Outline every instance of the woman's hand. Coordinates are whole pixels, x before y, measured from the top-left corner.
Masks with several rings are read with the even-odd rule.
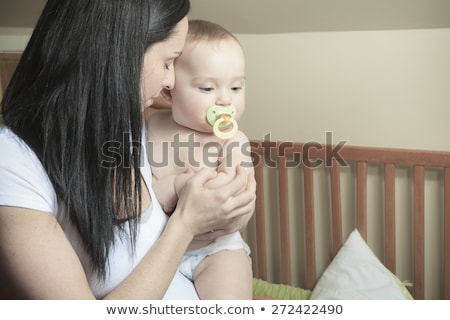
[[[204,187],[206,182],[216,177],[217,173],[215,171],[207,169],[202,169],[189,180],[180,195],[177,207],[174,213],[180,216],[186,226],[192,233],[196,239],[203,240],[211,240],[223,235],[244,229],[253,214],[256,196],[256,183],[253,172],[249,172],[239,166],[236,169],[236,174],[234,178],[222,186],[212,189]]]

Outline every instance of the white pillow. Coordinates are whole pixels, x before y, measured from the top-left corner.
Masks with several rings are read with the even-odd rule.
[[[324,272],[313,290],[310,299],[323,300],[332,300],[336,299],[345,300],[379,300],[412,299],[412,297],[406,288],[395,275],[394,275],[382,264],[369,247],[361,236],[359,232],[355,229],[349,236],[333,260]]]

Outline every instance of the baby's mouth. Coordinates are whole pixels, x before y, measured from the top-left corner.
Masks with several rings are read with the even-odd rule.
[[[238,124],[234,118],[236,114],[236,108],[233,106],[228,106],[226,107],[214,105],[209,107],[207,111],[207,120],[210,125],[213,126],[213,131],[215,135],[219,138],[224,140],[229,139],[234,136],[238,128]]]

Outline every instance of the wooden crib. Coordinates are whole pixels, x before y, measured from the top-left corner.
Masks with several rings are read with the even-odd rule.
[[[275,283],[281,283],[312,290],[321,274],[336,254],[350,232],[356,228],[383,264],[401,280],[410,280],[413,284],[411,292],[414,299],[450,299],[450,152],[350,146],[345,144],[327,145],[312,143],[260,141],[252,140],[251,145],[257,183],[257,194],[256,211],[244,235],[252,249],[254,277]]]

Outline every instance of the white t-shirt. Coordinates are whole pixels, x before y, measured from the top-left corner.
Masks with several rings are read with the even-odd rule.
[[[84,250],[77,232],[69,222],[67,214],[58,205],[56,193],[41,163],[33,151],[16,135],[8,128],[0,123],[0,205],[22,207],[53,214],[57,218],[73,248],[76,252],[85,270],[88,281],[94,294],[98,298],[102,298],[124,280],[146,253],[154,244],[159,237],[167,222],[167,217],[156,200],[154,201],[148,210],[142,214],[138,235],[136,241],[136,248],[133,255],[128,237],[117,236],[115,245],[110,253],[108,276],[105,281],[100,281],[90,267],[88,258]],[[163,299],[181,299],[186,300],[199,299],[192,282],[177,272]],[[152,187],[151,169],[148,162],[144,143],[144,149],[142,153],[145,157],[141,169],[143,177],[149,189],[152,199],[156,199]]]

